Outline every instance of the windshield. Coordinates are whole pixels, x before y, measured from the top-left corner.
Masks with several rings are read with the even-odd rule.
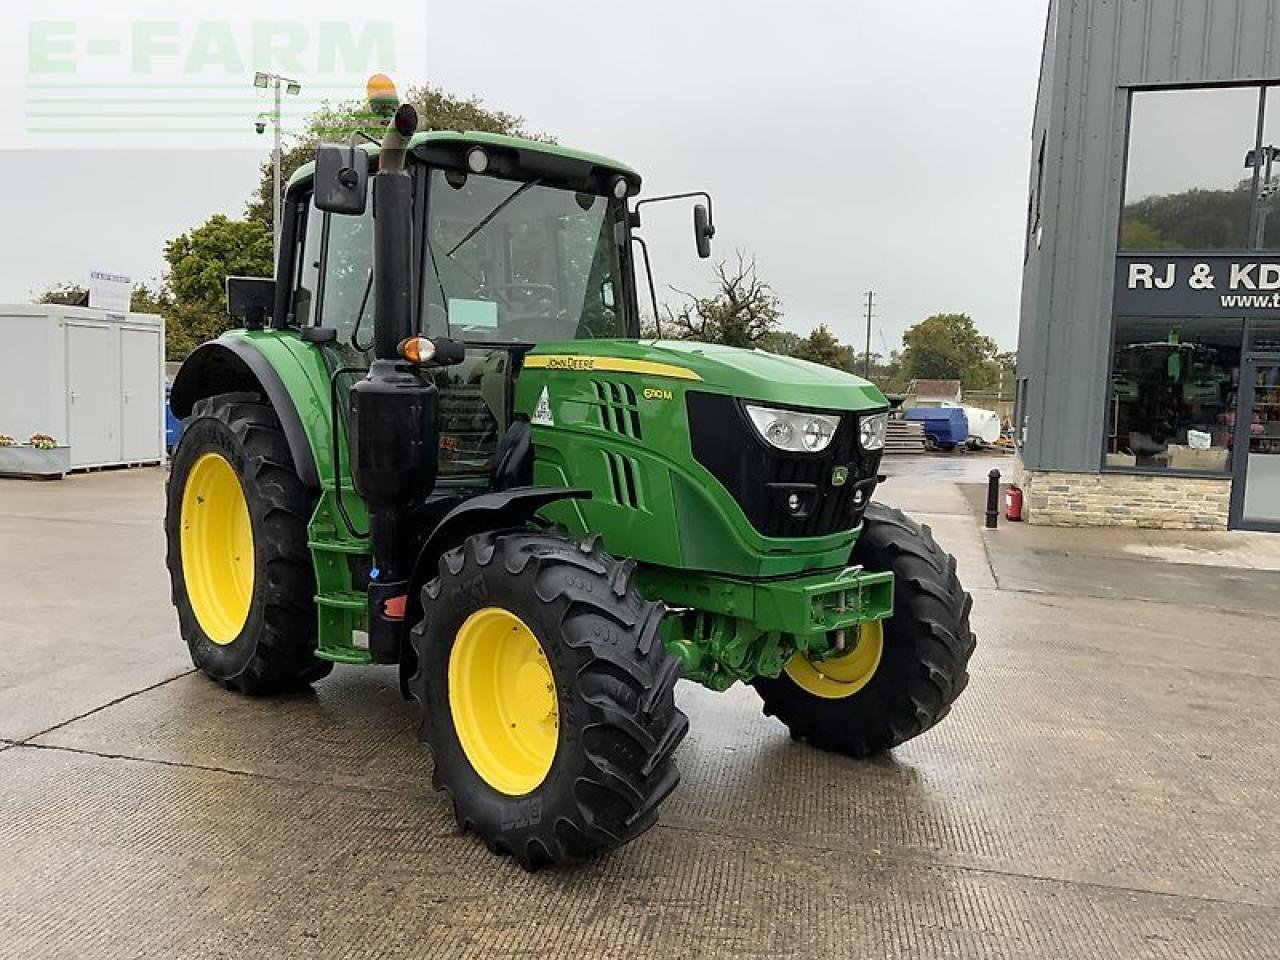
[[[613,229],[618,203],[602,196],[546,186],[536,180],[521,182],[433,169],[429,176],[423,315],[428,336],[448,335],[465,341],[503,343],[629,336],[619,250]]]

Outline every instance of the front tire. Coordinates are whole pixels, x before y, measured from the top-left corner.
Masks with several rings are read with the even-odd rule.
[[[865,757],[896,746],[925,732],[944,718],[968,682],[967,665],[977,643],[968,622],[972,601],[957,577],[955,559],[940,548],[928,527],[916,523],[899,511],[871,503],[851,560],[873,571],[891,570],[895,575],[894,615],[882,624],[863,625],[857,645],[843,657],[813,662],[798,654],[779,678],[752,681],[764,702],[764,713],[782,721],[796,739],[804,739],[819,747],[855,757]]]
[[[317,627],[314,572],[307,544],[307,527],[315,502],[297,474],[282,428],[272,408],[255,394],[221,394],[197,402],[174,455],[166,493],[167,564],[181,633],[197,669],[232,691],[260,695],[297,690],[330,673],[333,663],[315,658]]]
[[[589,857],[632,840],[656,822],[658,806],[680,779],[671,755],[686,733],[689,722],[673,701],[680,663],[666,651],[658,632],[664,608],[641,598],[629,581],[633,564],[608,557],[591,538],[580,543],[546,531],[477,534],[441,558],[438,576],[422,589],[423,617],[411,634],[418,665],[410,690],[421,705],[421,734],[435,758],[434,785],[451,796],[458,824],[478,834],[494,852],[510,854],[527,869]]]

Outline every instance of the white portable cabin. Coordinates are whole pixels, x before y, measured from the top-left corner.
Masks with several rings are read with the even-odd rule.
[[[0,346],[7,361],[5,375],[0,378],[0,432],[23,442],[34,433],[43,433],[70,447],[71,469],[163,462],[164,454],[164,331],[162,318],[153,314],[113,313],[102,309],[40,304],[0,305]]]

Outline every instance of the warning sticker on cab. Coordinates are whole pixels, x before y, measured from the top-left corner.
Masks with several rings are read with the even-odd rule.
[[[554,426],[554,419],[550,407],[548,387],[544,386],[530,419],[531,423],[535,425],[550,426]]]

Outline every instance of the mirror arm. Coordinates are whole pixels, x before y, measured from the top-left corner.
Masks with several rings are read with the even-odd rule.
[[[640,246],[643,256],[648,284],[654,316],[656,330],[659,340],[662,336],[660,315],[656,298],[656,293],[647,244],[644,239],[638,236],[632,235],[631,240]]]
[[[375,146],[381,146],[381,141],[367,133],[361,130],[354,130],[348,141],[348,169],[355,171],[357,163],[357,141],[362,140]],[[367,157],[364,161],[367,166],[368,162]]]
[[[641,226],[639,208],[645,204],[658,203],[681,199],[701,198],[705,199],[707,204],[708,222],[714,234],[714,226],[713,203],[711,195],[705,191],[693,191],[689,192],[645,198],[638,201],[634,204],[632,209],[631,226],[636,227]]]

